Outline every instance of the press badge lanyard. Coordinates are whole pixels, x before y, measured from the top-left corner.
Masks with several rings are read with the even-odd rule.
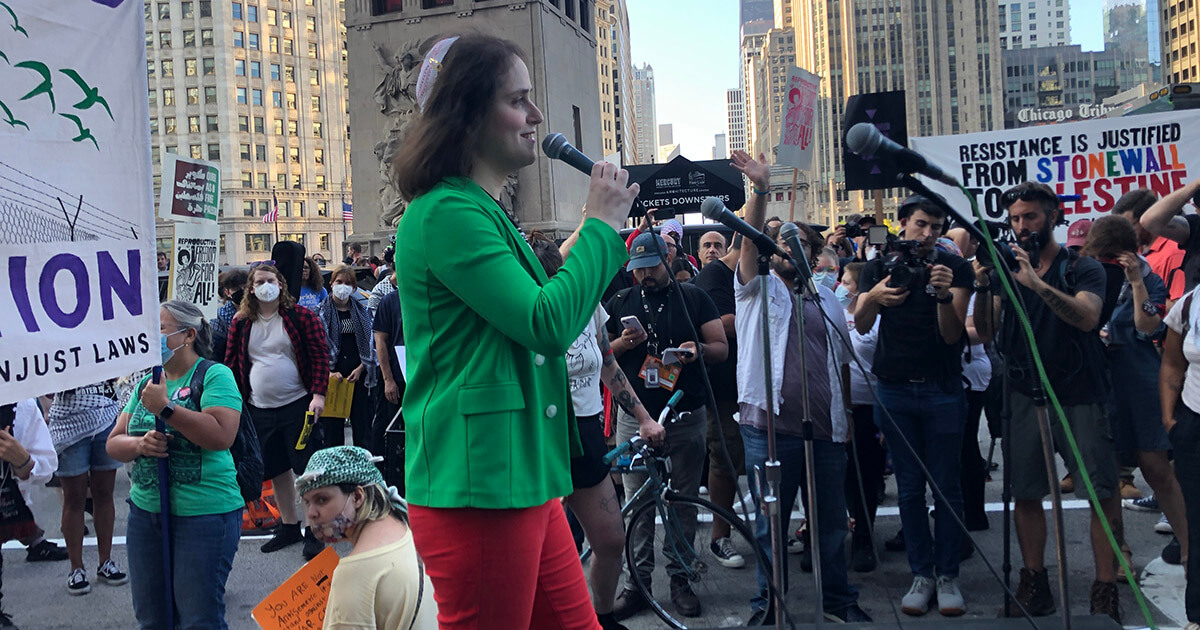
[[[651,317],[651,311],[647,301],[647,296],[644,288],[640,288],[642,306],[646,317],[646,323],[645,327],[651,340],[647,342],[647,347],[649,354],[655,357],[659,357],[659,337],[655,326],[662,314],[669,299],[669,294],[658,307],[656,312]]]

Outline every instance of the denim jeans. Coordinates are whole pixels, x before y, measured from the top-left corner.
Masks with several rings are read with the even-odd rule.
[[[170,520],[172,544],[172,568],[176,625],[183,630],[226,629],[224,596],[226,583],[239,542],[242,509],[230,513],[187,517],[172,516]],[[167,630],[165,617],[164,572],[162,553],[161,523],[159,514],[142,510],[130,501],[127,535],[127,546],[130,582],[135,615],[140,630]]]
[[[1180,401],[1176,407],[1175,415],[1176,423],[1168,434],[1174,452],[1175,474],[1181,488],[1186,508],[1189,541],[1200,541],[1200,417]],[[1185,590],[1185,610],[1189,622],[1200,622],[1200,553],[1190,551],[1185,560],[1188,577]]]
[[[881,428],[891,453],[898,490],[898,503],[911,571],[915,576],[934,578],[935,565],[938,576],[957,577],[959,572],[962,532],[950,511],[963,517],[963,502],[961,482],[961,453],[966,411],[965,393],[960,388],[946,393],[935,383],[896,383],[880,379],[877,390],[881,406],[876,406],[876,424]],[[922,461],[950,505],[946,506],[936,497],[935,535],[931,536],[926,501],[926,477],[919,465]],[[890,414],[894,424],[884,416],[884,408]],[[904,437],[911,446],[911,451],[904,443]]]
[[[820,560],[823,580],[823,610],[835,614],[857,602],[857,589],[849,584],[844,544],[849,531],[844,487],[846,474],[847,456],[845,444],[814,440],[813,447],[815,461]],[[777,457],[781,464],[781,478],[779,490],[779,503],[784,530],[798,492],[806,481],[804,439],[794,435],[778,433],[776,443]],[[753,472],[756,467],[765,470],[768,436],[765,431],[743,424],[740,428],[745,449],[747,470],[754,499],[755,517],[754,529],[756,539],[770,557],[771,542],[769,520],[761,514],[756,479]],[[766,607],[771,566],[758,563],[757,576],[760,592],[751,602],[752,609],[758,610]],[[785,550],[784,589],[786,593],[788,580],[787,555]]]

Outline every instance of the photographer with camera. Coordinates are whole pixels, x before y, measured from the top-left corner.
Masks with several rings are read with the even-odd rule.
[[[1120,503],[1116,457],[1105,405],[1108,394],[1105,351],[1099,335],[1108,282],[1104,267],[1093,258],[1081,257],[1056,243],[1052,229],[1063,217],[1058,195],[1046,184],[1027,182],[1007,190],[1000,198],[1018,243],[1011,248],[1019,268],[1013,275],[1051,385],[1059,399],[1106,517],[1119,532]],[[1003,443],[1011,462],[1011,492],[1015,502],[1014,519],[1024,563],[1015,597],[1033,616],[1045,616],[1056,610],[1044,562],[1047,529],[1042,501],[1049,491],[1034,397],[1036,373],[1013,304],[995,296],[992,309],[975,308],[975,329],[982,340],[996,339],[999,351],[1007,358],[1011,441]],[[1114,556],[1097,514],[1091,514],[1091,538],[1097,578],[1091,589],[1091,614],[1107,614],[1121,622]],[[1053,417],[1050,422],[1053,444],[1066,463],[1080,499],[1088,496],[1061,424]],[[990,270],[976,261],[977,304],[985,304],[993,284]],[[1014,616],[1022,613],[1015,608],[1004,612]]]
[[[961,533],[951,510],[962,518],[961,459],[945,455],[960,452],[966,411],[961,362],[967,310],[973,281],[970,265],[963,258],[934,249],[947,223],[945,211],[926,198],[915,194],[904,201],[898,210],[903,240],[891,239],[881,256],[865,263],[859,285],[860,294],[854,320],[858,333],[867,334],[880,316],[878,344],[872,370],[878,378],[878,399],[875,419],[890,447],[898,489],[898,504],[914,583],[902,601],[902,610],[909,615],[924,615],[936,593],[940,613],[951,617],[965,613],[965,605],[957,581],[961,550]],[[950,505],[937,504],[934,537],[930,534],[925,500],[926,484],[922,462]]]

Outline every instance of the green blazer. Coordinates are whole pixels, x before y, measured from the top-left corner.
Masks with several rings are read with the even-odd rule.
[[[400,220],[397,235],[398,292],[402,311],[408,375],[403,404],[406,433],[405,490],[410,503],[428,507],[525,508],[571,493],[570,458],[581,452],[564,355],[594,312],[603,292],[628,255],[622,239],[612,228],[596,218],[586,221],[566,263],[550,280],[535,255],[495,200],[469,178],[448,178],[428,193],[413,200]]]

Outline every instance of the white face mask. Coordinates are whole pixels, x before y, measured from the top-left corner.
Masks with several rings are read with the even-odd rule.
[[[354,290],[352,286],[347,284],[337,284],[332,287],[332,292],[335,298],[340,301],[344,301],[348,299]]]
[[[279,297],[280,291],[279,285],[272,283],[265,283],[255,287],[254,292],[257,298],[262,301],[269,303],[273,302]]]

